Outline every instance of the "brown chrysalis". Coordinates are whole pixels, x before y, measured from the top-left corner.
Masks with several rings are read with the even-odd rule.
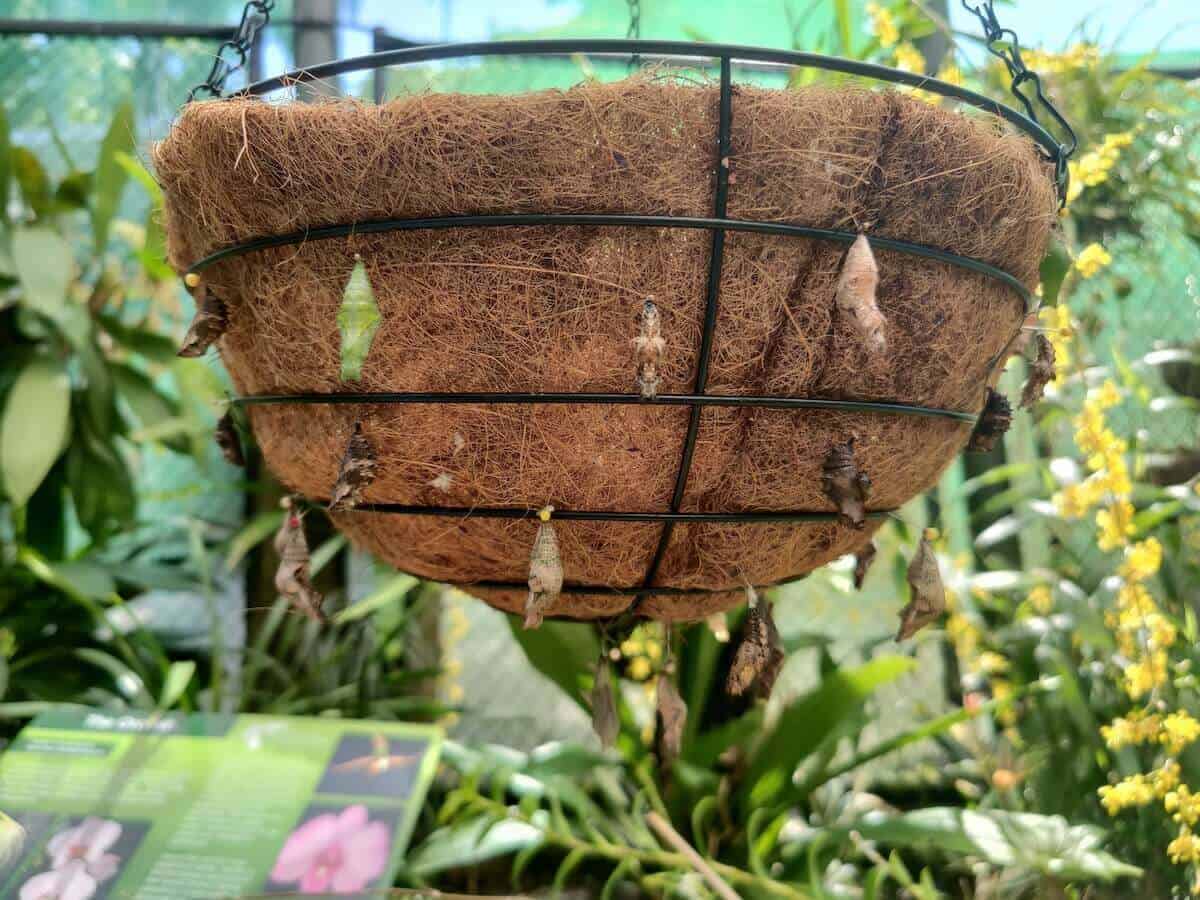
[[[338,474],[331,495],[329,510],[336,511],[351,509],[361,502],[363,493],[375,478],[377,463],[373,449],[363,433],[361,423],[355,422],[351,436],[341,461]]]
[[[546,609],[557,600],[562,588],[564,575],[556,534],[550,519],[553,508],[548,506],[539,511],[540,522],[531,553],[528,583],[529,592],[524,611],[524,625],[526,629],[540,627]]]
[[[860,529],[864,527],[866,519],[866,504],[871,490],[871,480],[867,474],[859,471],[853,456],[853,437],[844,444],[834,446],[829,452],[823,465],[822,488],[826,496],[833,502],[845,523]]]
[[[928,529],[922,536],[916,552],[909,565],[906,576],[910,589],[910,601],[900,610],[900,624],[896,641],[906,640],[944,613],[946,604],[945,593],[936,559],[929,541]]]
[[[1023,389],[1020,405],[1023,408],[1029,408],[1040,400],[1043,395],[1045,386],[1056,377],[1055,352],[1052,343],[1042,334],[1037,334],[1034,340],[1036,358],[1030,365],[1029,373]]]
[[[593,727],[603,747],[607,749],[613,746],[619,733],[619,722],[610,671],[610,665],[607,655],[602,653],[598,661],[594,685],[590,696]]]
[[[1008,430],[1012,420],[1012,408],[1006,397],[992,388],[988,388],[986,402],[969,440],[966,448],[968,452],[986,452],[993,449],[998,439]]]
[[[228,327],[228,313],[224,302],[200,282],[195,288],[193,294],[196,305],[196,311],[177,356],[182,357],[198,357],[203,355],[212,344],[220,338]]]
[[[878,268],[866,234],[860,234],[851,246],[844,261],[836,290],[835,299],[839,312],[850,317],[862,342],[873,354],[880,355],[886,350],[885,320],[877,305]]]
[[[857,590],[861,590],[867,575],[875,559],[877,550],[873,540],[855,556],[855,564],[853,576],[854,585]]]
[[[747,587],[749,603],[742,639],[735,653],[726,681],[726,692],[737,697],[755,685],[758,695],[765,697],[769,695],[786,658],[778,631],[773,620],[772,606],[769,602],[760,600],[752,587]]]
[[[656,746],[660,764],[667,765],[677,759],[680,753],[687,714],[687,706],[679,694],[669,671],[664,671],[657,677],[656,704]]]
[[[244,467],[246,462],[240,439],[231,412],[227,410],[217,422],[214,438],[226,461],[235,466]]]
[[[655,303],[650,298],[644,302],[640,320],[640,333],[634,340],[638,366],[636,380],[642,396],[646,398],[656,397],[661,379],[660,368],[666,345],[661,332],[661,316]]]
[[[315,621],[323,623],[327,621],[321,610],[322,597],[312,586],[309,573],[310,559],[309,550],[303,527],[302,514],[298,511],[296,503],[289,497],[281,501],[285,512],[283,523],[274,538],[274,546],[281,559],[275,575],[275,587],[301,614]]]

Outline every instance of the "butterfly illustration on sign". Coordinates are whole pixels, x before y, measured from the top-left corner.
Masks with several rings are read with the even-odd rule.
[[[422,753],[402,754],[393,754],[386,738],[380,734],[372,734],[371,738],[372,752],[334,765],[330,770],[336,772],[359,772],[373,777],[408,766],[420,759]]]

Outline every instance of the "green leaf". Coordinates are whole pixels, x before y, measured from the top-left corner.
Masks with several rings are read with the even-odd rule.
[[[132,152],[117,149],[113,155],[114,161],[127,175],[135,180],[146,192],[155,206],[161,206],[163,202],[163,196],[161,188],[152,175]]]
[[[592,677],[594,662],[599,657],[600,645],[592,626],[584,623],[547,620],[538,629],[524,629],[517,617],[507,617],[512,633],[532,665],[540,672],[559,686],[565,693],[586,710],[590,711],[583,696],[583,684]]]
[[[1122,862],[1101,848],[1105,832],[1093,826],[1071,826],[1063,817],[996,810],[970,810],[948,807],[932,807],[898,815],[869,814],[851,827],[867,839],[895,847],[933,846],[953,854],[979,856],[996,866],[1011,867],[1054,877],[1065,881],[1094,879],[1109,882],[1118,878],[1141,876],[1141,868]]]
[[[490,816],[485,815],[436,830],[422,844],[409,854],[408,869],[422,878],[450,869],[466,868],[542,844],[544,840],[541,828],[534,824],[508,819],[497,822]]]
[[[15,228],[12,239],[13,260],[23,289],[21,301],[25,307],[35,311],[55,322],[61,321],[68,299],[67,294],[74,272],[74,261],[70,245],[58,234],[46,227]]]
[[[253,548],[268,538],[278,530],[283,520],[283,510],[273,510],[259,514],[242,528],[230,541],[226,563],[227,569],[232,571]]]
[[[173,362],[177,356],[177,345],[168,337],[136,327],[126,325],[116,316],[102,312],[98,317],[103,328],[111,337],[126,348],[152,361],[165,364]]]
[[[149,377],[133,368],[121,363],[110,363],[109,370],[119,395],[127,404],[136,421],[131,423],[131,427],[140,425],[144,429],[155,427],[162,422],[178,415],[178,409],[175,403],[157,390]]]
[[[196,671],[196,662],[189,660],[172,663],[168,670],[158,702],[158,709],[165,710],[174,707],[183,696]]]
[[[27,502],[47,474],[65,446],[70,424],[70,380],[65,369],[59,362],[39,357],[27,364],[21,372],[9,393],[0,424],[0,468],[6,493],[17,507]]]
[[[49,181],[41,164],[35,155],[25,147],[12,147],[10,152],[11,168],[19,186],[26,205],[33,211],[36,217],[41,218],[51,211],[51,194]]]
[[[336,319],[341,335],[341,378],[346,381],[356,381],[360,379],[363,365],[379,327],[381,317],[363,261],[357,258],[344,291],[341,305]]]
[[[136,509],[136,499],[131,478],[123,460],[109,440],[98,436],[86,421],[78,421],[67,455],[67,475],[78,521],[93,537],[101,537],[125,525],[132,519]]]
[[[92,204],[92,221],[94,244],[98,254],[107,246],[109,226],[120,202],[121,195],[128,178],[128,171],[115,156],[119,153],[131,154],[135,146],[133,108],[126,101],[118,107],[101,144],[94,177],[94,196]]]
[[[1042,288],[1044,305],[1049,306],[1056,305],[1061,287],[1072,265],[1071,259],[1062,243],[1055,242],[1049,249],[1040,266],[1040,277]]]
[[[55,192],[54,205],[56,210],[65,211],[76,209],[86,209],[92,186],[92,174],[87,172],[71,172],[60,182]]]
[[[749,807],[754,808],[771,803],[790,785],[793,773],[802,762],[828,739],[838,734],[843,723],[852,720],[869,696],[879,687],[912,670],[916,660],[902,656],[881,656],[855,669],[838,669],[824,679],[819,686],[790,704],[779,717],[775,726],[753,754],[750,771],[747,777]]]
[[[340,611],[332,617],[333,623],[338,625],[364,618],[378,610],[403,598],[408,591],[420,584],[420,580],[413,576],[399,573],[368,595]]]
[[[13,169],[12,150],[10,142],[10,130],[6,114],[2,105],[0,105],[0,223],[6,223],[8,219],[8,213],[7,209],[10,195],[10,183]]]

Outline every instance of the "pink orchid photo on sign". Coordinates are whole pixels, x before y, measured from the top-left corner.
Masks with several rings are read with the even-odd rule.
[[[343,808],[320,811],[300,823],[291,833],[280,852],[270,873],[270,882],[304,894],[348,894],[364,890],[385,872],[391,850],[391,824],[380,819],[371,819],[364,804],[356,804]]]

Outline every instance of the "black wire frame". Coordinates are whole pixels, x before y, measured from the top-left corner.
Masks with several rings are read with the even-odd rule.
[[[732,64],[736,60],[821,69],[915,87],[959,101],[998,116],[1032,138],[1057,171],[1064,171],[1069,149],[1032,118],[973,91],[929,77],[868,63],[818,54],[737,45],[626,39],[556,39],[460,43],[403,48],[335,61],[256,82],[231,96],[257,96],[346,73],[439,60],[484,56],[531,56],[565,54],[640,56],[692,60],[720,60],[718,124],[713,216],[708,218],[650,215],[538,213],[454,216],[414,219],[387,219],[313,228],[285,235],[264,236],[218,250],[190,265],[186,274],[197,274],[222,260],[260,250],[334,238],[395,231],[465,227],[582,226],[675,227],[711,230],[712,237],[703,329],[692,393],[645,399],[633,395],[588,393],[349,393],[245,396],[232,401],[243,406],[273,403],[647,403],[689,406],[690,414],[668,512],[554,511],[557,520],[662,522],[662,532],[639,588],[564,585],[567,594],[614,592],[634,596],[624,615],[633,615],[644,598],[657,593],[710,594],[724,591],[653,586],[677,522],[798,522],[837,521],[837,512],[812,510],[736,513],[681,513],[699,429],[701,409],[711,405],[806,409],[827,409],[934,416],[973,422],[977,417],[969,413],[885,402],[806,398],[722,396],[706,394],[711,350],[716,326],[726,231],[743,231],[851,243],[858,234],[789,223],[729,219],[726,215],[732,123]],[[983,261],[900,240],[872,236],[874,246],[955,265],[1000,281],[1018,294],[1027,312],[1036,305],[1032,294],[1016,277]],[[517,519],[531,517],[535,511],[521,508],[440,507],[385,503],[355,505],[355,511],[418,515]],[[473,582],[476,587],[521,588],[521,582]],[[892,515],[893,510],[869,512],[872,519]]]

